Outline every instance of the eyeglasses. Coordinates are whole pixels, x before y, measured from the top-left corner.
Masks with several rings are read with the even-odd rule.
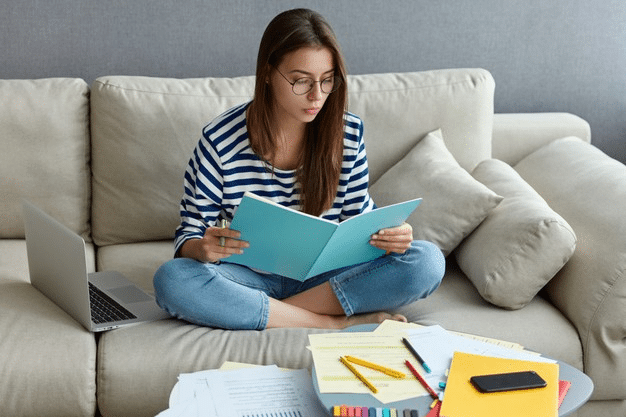
[[[313,89],[315,83],[320,83],[320,88],[323,93],[330,94],[338,89],[341,84],[342,80],[339,76],[331,76],[320,81],[316,81],[309,77],[300,78],[292,82],[276,68],[275,69],[290,85],[291,83],[293,93],[297,95],[305,95]]]

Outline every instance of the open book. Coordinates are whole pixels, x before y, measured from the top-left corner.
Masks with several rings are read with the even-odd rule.
[[[374,247],[369,244],[371,235],[382,229],[402,225],[422,200],[416,199],[380,208],[358,215],[339,223],[312,216],[275,203],[251,193],[247,192],[236,211],[230,228],[241,232],[241,239],[249,242],[250,246],[240,255],[231,255],[226,261],[277,274],[301,281],[331,270],[373,260],[384,254],[383,250]]]

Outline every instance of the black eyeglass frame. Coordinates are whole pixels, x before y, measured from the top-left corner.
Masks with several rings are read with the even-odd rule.
[[[331,76],[318,81],[316,81],[309,77],[303,77],[299,78],[292,82],[277,68],[275,66],[274,68],[292,87],[292,92],[296,95],[304,95],[308,93],[312,90],[315,83],[320,83],[320,89],[323,93],[328,95],[336,91],[340,86],[342,82],[342,78],[336,75]],[[310,87],[305,91],[301,93],[296,92],[295,87],[297,83],[303,80],[310,80]],[[333,88],[328,92],[324,91],[324,82],[333,79]]]

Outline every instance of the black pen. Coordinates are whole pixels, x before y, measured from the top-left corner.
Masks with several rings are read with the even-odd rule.
[[[431,370],[420,355],[419,354],[407,339],[403,337],[402,341],[412,354],[419,362],[420,364],[427,373],[431,373]]]

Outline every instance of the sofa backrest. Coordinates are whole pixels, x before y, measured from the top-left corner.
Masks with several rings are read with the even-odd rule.
[[[89,139],[89,87],[82,79],[54,78],[34,80],[0,80],[0,142],[2,146],[0,153],[0,239],[24,239],[21,199],[28,199],[89,241],[90,195],[91,185]]]
[[[91,87],[91,122],[93,189],[92,230],[95,244],[102,245],[171,239],[178,222],[178,205],[183,192],[182,180],[188,160],[204,126],[228,108],[251,99],[254,87],[254,77],[187,79],[169,79],[127,76],[109,76],[97,79]],[[478,69],[457,69],[414,73],[356,75],[349,78],[349,109],[364,119],[366,143],[372,183],[399,160],[429,131],[441,128],[448,148],[466,170],[470,170],[479,162],[491,156],[494,80],[487,71]]]
[[[24,237],[21,213],[21,198],[28,198],[88,240],[92,231],[95,242],[99,245],[170,239],[178,222],[178,206],[182,191],[182,177],[190,154],[204,126],[225,109],[251,99],[254,77],[188,79],[184,80],[121,76],[99,78],[90,88],[80,79],[60,78],[36,80],[0,80],[0,135],[4,148],[0,155],[0,238],[17,239]],[[477,69],[460,69],[414,73],[354,75],[349,78],[349,109],[364,119],[371,184],[430,131],[441,127],[448,147],[463,167],[470,170],[479,162],[490,157],[494,82],[489,72]]]

